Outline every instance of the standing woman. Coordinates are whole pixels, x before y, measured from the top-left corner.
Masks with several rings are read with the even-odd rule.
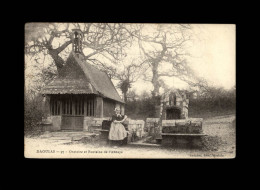
[[[115,108],[115,113],[112,117],[112,121],[108,137],[111,143],[111,144],[116,145],[122,145],[123,140],[127,137],[127,131],[125,129],[124,125],[122,124],[125,120],[127,117],[120,114],[120,110],[119,108]]]

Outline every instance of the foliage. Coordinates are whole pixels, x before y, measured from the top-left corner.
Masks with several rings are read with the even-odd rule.
[[[210,90],[200,95],[196,98],[192,98],[190,95],[189,104],[189,117],[204,117],[223,114],[234,113],[236,108],[236,90],[237,89],[233,88],[229,90],[224,90],[223,88],[209,87]],[[131,90],[130,94],[134,97],[130,99],[126,105],[126,113],[130,118],[135,119],[145,119],[148,117],[155,117],[155,105],[159,105],[158,104],[159,97],[152,97],[149,92],[144,91],[139,95],[136,94],[134,90]]]
[[[209,87],[207,91],[202,92],[197,98],[191,98],[189,104],[189,116],[196,116],[207,113],[216,114],[234,112],[236,108],[236,90],[237,89],[233,88],[229,90],[226,90],[222,88],[213,87]]]
[[[146,68],[141,64],[137,64],[132,61],[130,65],[126,66],[123,63],[123,68],[124,68],[122,72],[119,72],[114,74],[114,78],[119,79],[119,82],[117,86],[122,92],[124,97],[124,101],[127,102],[127,95],[128,91],[131,87],[133,83],[137,81],[145,70]]]
[[[162,88],[167,91],[168,87],[163,81],[163,77],[175,77],[186,82],[193,87],[197,87],[201,90],[199,98],[190,100],[190,114],[204,110],[206,111],[217,110],[234,109],[235,105],[235,92],[230,93],[220,88],[207,87],[207,81],[196,76],[191,68],[187,57],[191,56],[188,50],[195,37],[192,25],[175,24],[177,25],[158,24],[154,25],[115,23],[29,23],[25,25],[25,54],[35,61],[35,66],[39,71],[36,77],[33,72],[29,71],[30,78],[26,78],[26,82],[31,81],[36,85],[30,85],[31,89],[26,89],[30,96],[36,97],[42,87],[59,74],[59,70],[64,66],[66,58],[71,50],[70,45],[72,42],[72,29],[81,29],[84,35],[83,47],[83,51],[85,55],[85,60],[95,65],[99,68],[107,73],[110,77],[119,81],[118,86],[124,96],[125,102],[130,96],[126,109],[136,117],[150,117],[155,114],[153,108],[155,100],[151,96],[151,92],[145,92],[138,97],[134,91],[129,91],[133,83],[137,81],[144,74],[144,80],[150,81],[154,87],[152,94],[155,98],[159,93],[159,89]],[[122,71],[118,67],[120,62],[127,56],[128,49],[133,43],[137,43],[140,51],[135,56],[130,65],[120,64]],[[162,66],[168,66],[169,70],[162,70]],[[43,62],[51,62],[48,66]]]
[[[191,55],[188,50],[190,46],[191,47],[196,35],[194,34],[192,25],[185,25],[181,24],[171,25],[163,24],[165,25],[150,25],[144,26],[140,32],[137,37],[138,39],[142,60],[143,58],[143,63],[149,65],[150,71],[145,76],[146,80],[152,83],[154,88],[151,95],[155,96],[159,95],[159,89],[165,85],[161,82],[161,77],[175,77],[181,80],[194,87],[200,87],[206,85],[205,81],[199,77],[195,75],[194,71],[190,66],[188,59]],[[161,70],[162,65],[170,68],[166,71]]]
[[[137,96],[135,93],[136,98],[133,99],[129,99],[128,104],[127,102],[125,110],[127,115],[132,119],[141,119],[145,120],[147,118],[151,118],[155,117],[156,112],[155,107],[156,104],[158,104],[158,97],[152,97],[148,92],[144,91],[140,96]],[[131,93],[133,93],[132,91]]]
[[[194,37],[193,29],[191,25],[178,24],[174,25],[163,24],[155,25],[115,23],[28,23],[25,27],[25,54],[31,57],[35,60],[35,65],[45,65],[44,62],[51,62],[51,68],[41,67],[43,71],[38,78],[43,78],[42,83],[40,87],[46,84],[46,80],[51,79],[57,75],[65,64],[65,60],[71,50],[70,45],[73,42],[72,29],[80,29],[83,33],[83,51],[85,56],[85,60],[93,64],[107,73],[109,77],[119,81],[118,87],[122,91],[125,101],[127,101],[127,91],[131,88],[131,84],[135,82],[144,74],[144,78],[153,84],[154,88],[152,92],[153,96],[157,96],[161,87],[166,87],[161,77],[176,77],[184,81],[193,86],[200,86],[205,84],[197,77],[189,66],[186,56],[191,56],[187,50],[192,44]],[[139,48],[139,53],[137,53],[131,64],[127,66],[122,62],[127,55],[128,50],[135,43]],[[162,65],[167,65],[171,68],[166,71],[160,69]],[[120,62],[120,67],[125,67],[121,69],[118,68]],[[53,73],[53,67],[57,71]]]
[[[33,99],[28,96],[28,94],[25,95],[24,108],[24,131],[25,135],[32,135],[38,132],[40,128],[39,122],[41,122],[43,115],[44,117],[44,112],[41,105],[42,105],[42,97],[38,96],[37,96],[34,98]]]

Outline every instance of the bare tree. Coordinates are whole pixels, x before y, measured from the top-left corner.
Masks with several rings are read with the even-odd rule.
[[[60,69],[65,65],[65,59],[70,52],[69,48],[72,41],[71,34],[71,30],[77,28],[82,30],[84,35],[83,45],[83,49],[85,56],[85,60],[95,65],[99,68],[107,73],[110,77],[120,81],[118,86],[124,95],[124,99],[127,100],[126,94],[131,86],[140,76],[140,71],[145,74],[144,67],[147,72],[150,67],[151,76],[145,79],[153,83],[154,88],[152,92],[154,96],[158,96],[160,87],[165,86],[162,81],[161,77],[165,76],[170,77],[177,77],[193,86],[205,87],[205,81],[196,77],[190,68],[186,58],[189,54],[185,51],[186,47],[192,40],[192,27],[189,25],[157,25],[152,31],[146,30],[144,26],[140,24],[102,23],[29,23],[25,27],[25,54],[34,58],[37,67],[41,65],[45,60],[46,55],[54,62],[50,65],[55,68],[57,72],[50,68],[39,68],[42,72],[43,81],[47,82],[60,73]],[[124,67],[123,71],[118,70],[116,65],[126,56],[126,48],[130,46],[136,38],[140,48],[141,58],[138,62]],[[159,67],[165,64],[171,64],[171,69],[166,72],[160,72]]]
[[[124,100],[126,103],[127,101],[127,95],[128,91],[131,87],[131,85],[137,81],[140,77],[144,71],[146,69],[144,68],[142,63],[140,64],[135,64],[134,61],[136,60],[132,60],[131,64],[127,66],[123,65],[123,71],[114,74],[114,78],[118,79],[119,81],[117,87],[119,87],[123,94]]]
[[[25,25],[25,54],[35,61],[34,68],[38,69],[37,77],[29,79],[35,82],[32,90],[37,93],[41,88],[43,86],[60,73],[60,71],[65,64],[65,61],[70,52],[70,45],[72,42],[72,29],[81,29],[84,35],[82,46],[86,61],[96,66],[107,73],[112,78],[120,80],[119,88],[121,89],[126,100],[126,94],[132,83],[137,80],[137,68],[140,67],[135,65],[124,67],[124,70],[119,72],[117,68],[118,63],[126,56],[126,50],[132,43],[134,37],[140,29],[139,25],[116,23],[29,23]],[[50,59],[52,63],[47,66],[43,66],[46,59],[47,56],[48,62]]]
[[[179,25],[165,25],[159,24],[152,28],[152,33],[143,26],[139,33],[135,36],[138,40],[141,54],[145,63],[149,65],[152,75],[145,80],[152,82],[154,88],[152,92],[152,96],[158,96],[160,87],[165,84],[161,81],[161,77],[176,77],[184,81],[190,85],[195,86],[205,87],[206,81],[196,76],[193,71],[190,67],[187,60],[187,56],[190,56],[189,52],[185,50],[192,44],[193,36],[192,27],[189,25],[177,24]],[[171,67],[168,71],[160,72],[159,67],[168,63]]]
[[[64,66],[65,62],[61,55],[62,53],[69,54],[65,50],[72,42],[71,30],[76,28],[82,30],[84,35],[83,48],[88,52],[85,57],[85,59],[97,65],[102,66],[106,69],[108,69],[104,61],[103,62],[104,58],[111,61],[115,63],[121,58],[125,56],[124,48],[131,44],[133,35],[138,30],[133,25],[116,23],[115,24],[103,23],[64,23],[60,24],[56,23],[28,23],[25,27],[25,53],[34,56],[38,56],[40,53],[44,58],[47,54],[53,59],[58,73],[59,74],[61,68]],[[100,55],[98,57],[94,55]]]

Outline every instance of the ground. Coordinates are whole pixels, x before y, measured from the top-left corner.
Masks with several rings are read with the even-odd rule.
[[[57,158],[55,157],[64,158],[234,158],[236,150],[236,133],[235,114],[231,114],[229,115],[213,117],[204,119],[203,126],[203,130],[208,136],[203,139],[203,145],[201,149],[180,148],[156,146],[141,146],[132,144],[122,147],[114,148],[107,145],[101,145],[95,142],[85,141],[76,141],[81,138],[74,135],[77,133],[65,133],[65,135],[61,135],[61,133],[46,133],[38,137],[25,137],[25,157],[36,158]],[[74,137],[72,142],[72,136]]]

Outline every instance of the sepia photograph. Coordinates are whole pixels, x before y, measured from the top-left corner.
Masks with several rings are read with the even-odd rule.
[[[71,159],[80,158],[85,159],[94,158],[117,159],[232,159],[236,157],[236,24],[142,23],[61,23],[33,22],[24,24],[24,154],[24,158],[36,158]]]

